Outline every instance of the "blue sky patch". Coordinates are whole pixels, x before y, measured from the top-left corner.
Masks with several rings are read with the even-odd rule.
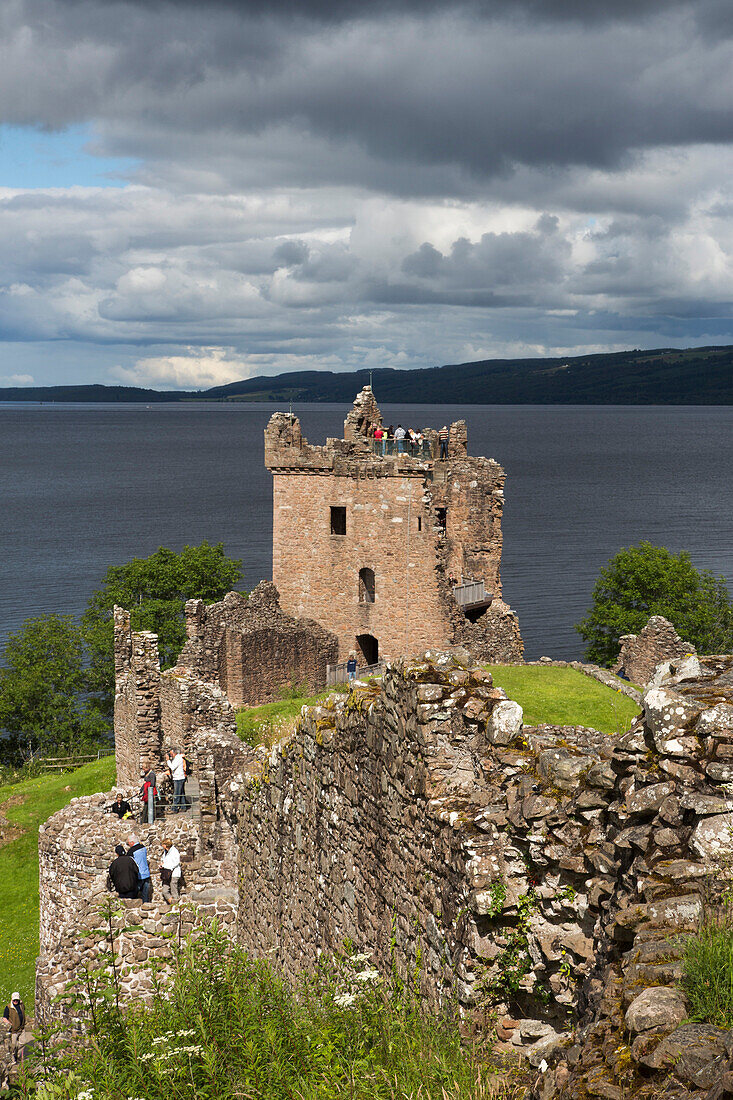
[[[88,150],[94,136],[91,127],[82,125],[74,126],[61,131],[43,131],[33,127],[0,125],[0,186],[21,189],[67,188],[73,186],[115,187],[124,186],[136,162],[133,158],[120,158],[97,156]]]

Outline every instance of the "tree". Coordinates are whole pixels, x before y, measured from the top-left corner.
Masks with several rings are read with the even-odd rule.
[[[665,548],[643,541],[638,546],[621,549],[602,571],[593,590],[593,604],[587,615],[576,627],[585,643],[587,660],[610,667],[618,656],[621,635],[640,632],[652,615],[662,615],[671,622],[683,640],[691,643],[701,653],[730,652],[733,648],[733,609],[725,580],[709,571],[697,571],[687,553],[672,554]]]
[[[89,681],[91,689],[99,695],[104,712],[111,716],[114,696],[114,674],[112,613],[115,603],[131,611],[133,629],[154,631],[158,636],[162,667],[172,667],[185,641],[184,606],[187,599],[198,598],[210,603],[220,599],[241,580],[241,561],[226,557],[222,543],[214,545],[204,542],[198,547],[187,546],[178,554],[163,546],[146,559],[136,558],[124,565],[110,567],[104,577],[102,587],[93,593],[82,619],[82,629],[89,652]]]
[[[50,614],[26,621],[19,631],[10,635],[4,650],[4,667],[0,667],[0,728],[6,736],[0,741],[0,754],[5,763],[16,763],[38,750],[45,754],[54,752],[72,756],[99,743],[108,728],[94,698],[89,695],[85,669],[83,640],[79,626],[72,617]]]

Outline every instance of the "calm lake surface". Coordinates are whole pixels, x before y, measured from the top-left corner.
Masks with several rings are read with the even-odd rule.
[[[178,550],[185,544],[222,541],[229,554],[244,561],[244,588],[271,574],[271,478],[263,465],[263,429],[276,405],[166,404],[162,405],[0,405],[0,643],[28,617],[46,612],[79,613],[109,565],[148,555],[161,544]],[[646,539],[674,550],[688,549],[696,566],[723,574],[733,589],[733,407],[400,406],[382,406],[386,423],[436,427],[463,417],[468,423],[470,453],[497,458],[507,472],[502,575],[505,599],[518,611],[528,659],[545,654],[568,660],[580,656],[581,643],[572,626],[585,612],[598,571],[619,548]],[[345,405],[299,405],[295,410],[311,443],[342,434]]]

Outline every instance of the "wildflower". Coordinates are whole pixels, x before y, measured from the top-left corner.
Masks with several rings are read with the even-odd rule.
[[[365,963],[369,961],[371,957],[371,952],[363,952],[355,954],[351,957],[351,961],[358,964]]]
[[[355,975],[356,980],[366,983],[369,982],[375,982],[380,980],[380,976],[379,971],[372,969],[367,969]]]
[[[344,993],[336,996],[334,999],[336,1005],[341,1008],[351,1007],[356,1002],[356,995],[348,993]]]

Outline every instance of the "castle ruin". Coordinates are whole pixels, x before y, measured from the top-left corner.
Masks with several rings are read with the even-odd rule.
[[[311,445],[302,435],[299,419],[291,414],[274,413],[265,431],[265,462],[273,475],[273,577],[284,611],[316,620],[338,637],[340,660],[355,652],[361,665],[374,665],[381,656],[395,659],[460,644],[490,661],[521,661],[523,649],[516,616],[501,598],[502,518],[505,472],[495,460],[468,456],[466,422],[451,423],[446,458],[439,458],[438,431],[426,428],[420,447],[374,438],[375,427],[382,427],[382,416],[369,385],[360,392],[344,424],[344,439],[328,439],[324,446]]]

